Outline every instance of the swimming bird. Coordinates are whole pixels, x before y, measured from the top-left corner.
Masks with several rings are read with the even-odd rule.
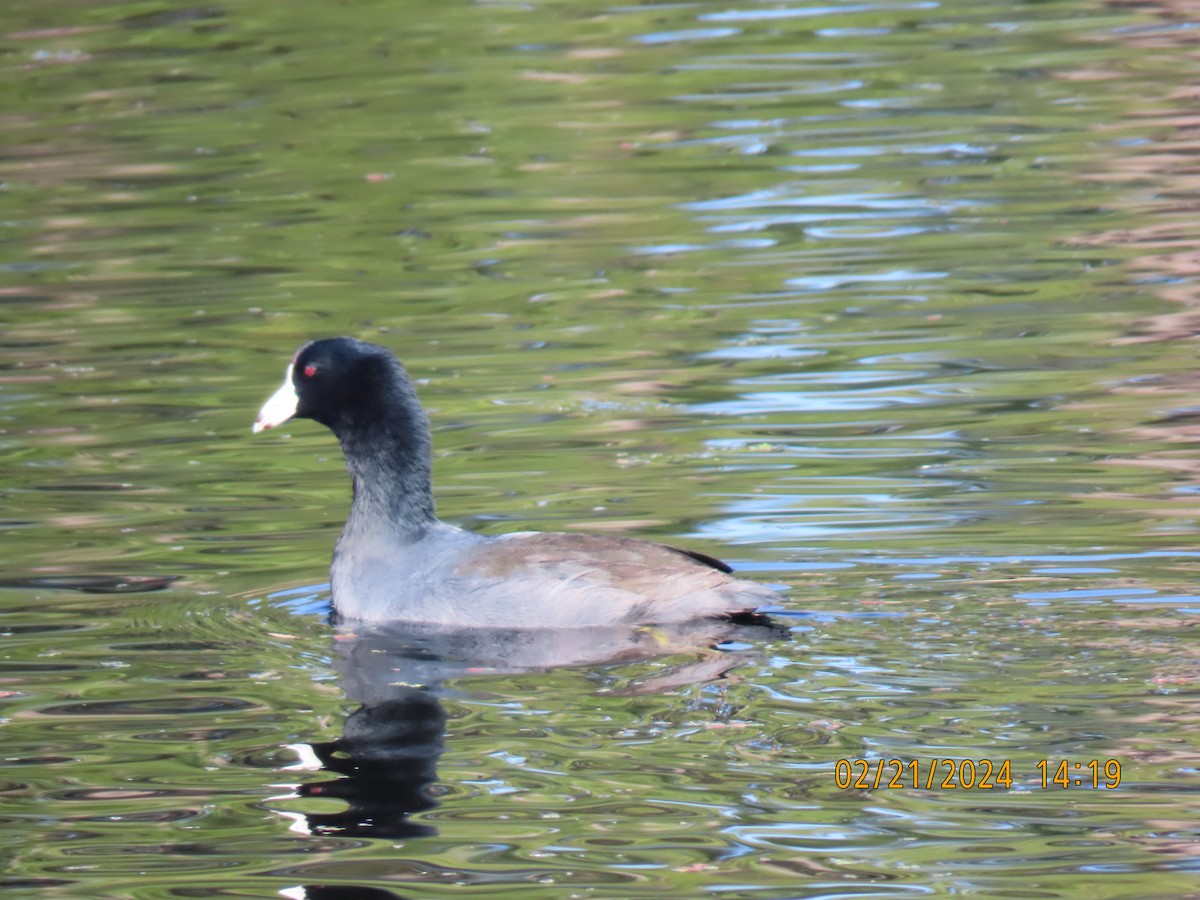
[[[340,618],[372,624],[410,622],[458,628],[560,628],[685,622],[707,618],[740,618],[781,602],[780,596],[764,586],[734,577],[728,564],[702,553],[629,537],[580,533],[519,532],[496,536],[482,535],[439,520],[435,513],[431,475],[432,443],[429,421],[404,366],[389,349],[346,336],[306,342],[293,355],[282,386],[264,404],[252,428],[257,433],[300,417],[326,425],[339,440],[353,484],[353,498],[347,522],[334,550],[330,574],[334,609]]]

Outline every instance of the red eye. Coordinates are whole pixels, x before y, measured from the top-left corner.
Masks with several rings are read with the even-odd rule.
[[[317,366],[310,363],[305,366],[303,370],[304,377],[308,378],[312,378],[316,374],[317,370]]]

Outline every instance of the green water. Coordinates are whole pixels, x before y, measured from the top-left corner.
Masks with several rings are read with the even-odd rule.
[[[1195,24],[1186,8],[1084,2],[737,4],[173,2],[49,1],[0,9],[0,562],[0,891],[11,897],[908,897],[1170,898],[1194,893],[1200,718],[1197,713],[1200,524],[1195,335],[1200,329],[1194,190]],[[335,441],[312,422],[253,437],[248,428],[299,342],[341,332],[385,342],[405,359],[435,420],[437,498],[443,518],[491,533],[536,529],[610,531],[684,543],[786,589],[786,634],[641,634],[588,644],[431,646],[413,638],[383,648],[334,638],[324,580],[350,492]],[[926,770],[938,759],[1010,761],[1011,789],[839,788],[836,761],[897,758]],[[1120,761],[1118,788],[1042,785],[1038,762]],[[726,639],[718,662],[689,648]]]

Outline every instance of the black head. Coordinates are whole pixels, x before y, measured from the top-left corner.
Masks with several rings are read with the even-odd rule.
[[[349,431],[368,429],[391,420],[407,420],[408,426],[424,427],[424,417],[403,366],[388,349],[349,337],[315,340],[298,348],[288,367],[284,384],[263,406],[254,425],[256,432],[280,425],[292,418],[309,418],[327,426],[340,436]]]

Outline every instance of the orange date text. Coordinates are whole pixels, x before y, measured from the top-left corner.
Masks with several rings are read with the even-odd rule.
[[[871,789],[982,790],[1011,789],[1014,783],[1011,759],[957,759],[932,757],[928,759],[838,759],[834,766],[835,785],[840,789]],[[1024,786],[1045,789],[1089,788],[1094,789],[1115,789],[1121,784],[1122,772],[1121,761],[1112,758],[1105,760],[1037,760],[1035,767],[1037,774]]]
[[[834,767],[835,784],[840,789],[894,789],[991,790],[1011,788],[1013,783],[1011,760],[933,758],[908,760],[879,758],[875,759],[838,759]]]

